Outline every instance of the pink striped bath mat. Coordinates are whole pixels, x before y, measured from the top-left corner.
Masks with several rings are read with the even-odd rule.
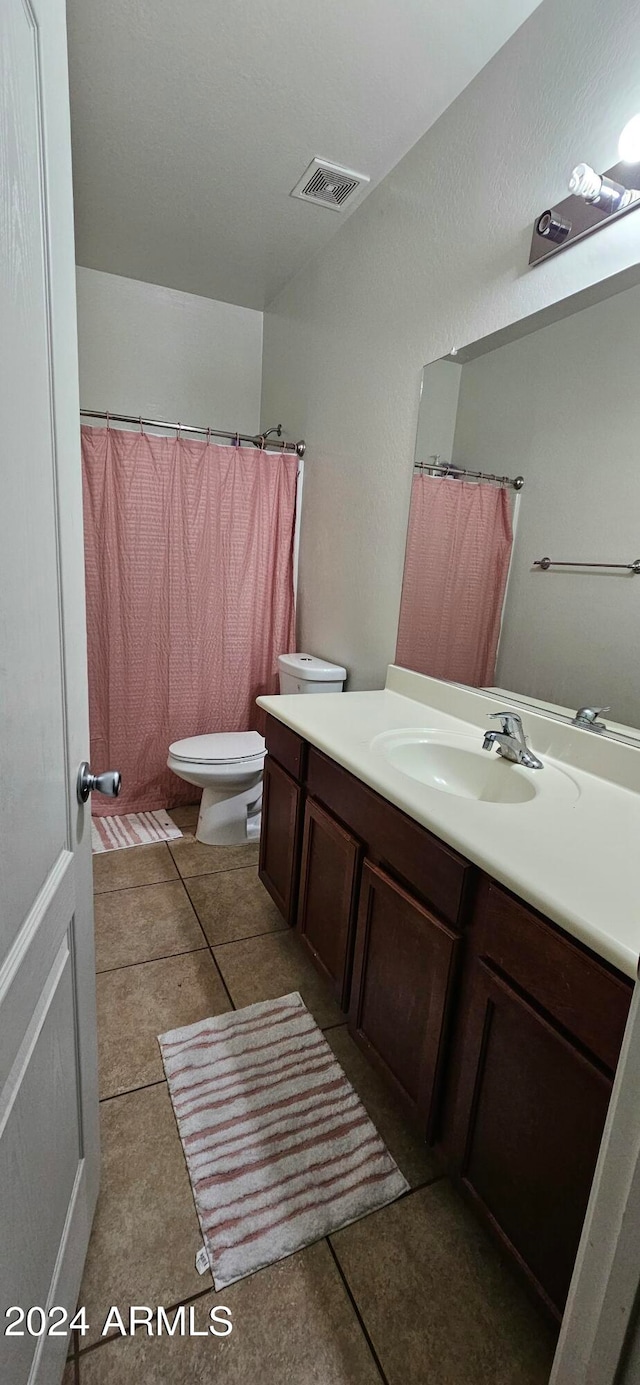
[[[214,1283],[218,1290],[284,1257],[398,1198],[409,1186],[392,1158],[330,1048],[297,992],[166,1033],[158,1039]]]
[[[92,817],[92,850],[96,853],[172,840],[183,835],[165,810],[115,816]]]

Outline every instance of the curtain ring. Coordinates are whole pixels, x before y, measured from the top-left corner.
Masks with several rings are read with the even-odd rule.
[[[110,427],[110,416],[109,411],[105,411],[106,413],[106,427],[108,431]]]
[[[143,432],[143,425],[142,416],[139,416],[139,421],[140,433],[142,436]]]
[[[181,424],[182,423],[178,422],[176,432],[176,441],[181,440]]]
[[[266,440],[264,435],[260,435],[260,450],[263,451],[265,450],[265,446]]]
[[[212,427],[208,426],[207,431],[207,446],[209,446],[211,442],[211,428]]]
[[[240,437],[239,432],[236,432],[234,446],[237,448],[241,447],[240,446]]]

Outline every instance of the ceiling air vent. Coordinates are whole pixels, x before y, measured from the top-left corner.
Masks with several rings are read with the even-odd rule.
[[[369,183],[369,177],[320,159],[315,158],[291,192],[292,196],[339,212],[348,203],[354,201],[359,190],[364,189]]]

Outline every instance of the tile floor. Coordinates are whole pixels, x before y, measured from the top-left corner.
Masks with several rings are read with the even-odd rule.
[[[94,857],[102,1147],[102,1186],[80,1297],[92,1330],[73,1346],[63,1385],[184,1385],[424,1385],[546,1385],[555,1339],[481,1228],[440,1173],[434,1159],[409,1128],[391,1096],[350,1039],[343,1018],[256,877],[257,847],[206,848],[193,839],[197,807],[172,814],[186,836],[176,842],[109,853]],[[209,1272],[199,1277],[193,1262],[202,1241],[155,1038],[163,1030],[294,989],[299,989],[413,1189],[398,1202],[216,1295]],[[209,1309],[218,1301],[232,1309],[234,1328],[230,1337],[99,1337],[110,1305],[192,1306],[197,1329],[207,1325]]]

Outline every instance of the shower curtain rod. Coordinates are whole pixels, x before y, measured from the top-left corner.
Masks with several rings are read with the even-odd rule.
[[[503,486],[509,486],[520,492],[524,485],[524,477],[520,476],[512,478],[482,471],[471,470],[451,463],[442,463],[431,460],[427,462],[416,462],[413,469],[430,473],[436,473],[458,477],[468,477],[490,481]]]
[[[162,420],[155,420],[137,416],[129,416],[108,411],[100,411],[80,408],[80,416],[107,420],[107,425],[110,421],[135,424],[141,427],[153,427],[174,430],[178,436],[183,432],[203,435],[207,438],[223,438],[231,441],[238,445],[245,442],[262,449],[296,453],[298,457],[304,458],[306,446],[304,439],[294,443],[284,442],[277,444],[268,442],[269,436],[275,432],[279,438],[282,432],[282,425],[266,430],[264,434],[248,435],[237,432],[232,432]]]

